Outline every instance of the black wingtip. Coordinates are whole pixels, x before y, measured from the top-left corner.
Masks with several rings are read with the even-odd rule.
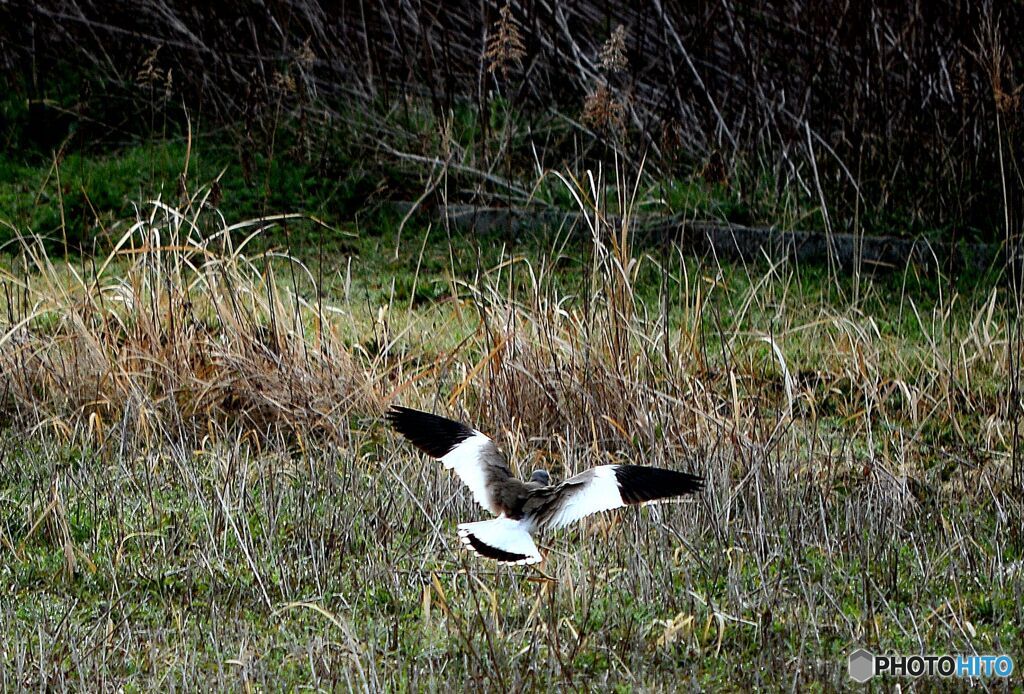
[[[385,418],[394,430],[402,435],[422,451],[435,458],[440,458],[446,455],[461,442],[474,435],[474,431],[465,424],[433,414],[405,407],[393,405],[385,414]]]
[[[636,504],[671,497],[702,492],[704,486],[704,478],[690,474],[662,468],[633,465],[618,465],[615,471],[620,494],[625,504]]]

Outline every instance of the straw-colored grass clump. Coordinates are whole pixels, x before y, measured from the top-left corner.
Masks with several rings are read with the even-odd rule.
[[[117,424],[143,437],[180,427],[212,428],[215,423],[235,422],[244,429],[266,434],[275,429],[336,435],[346,412],[370,407],[376,401],[365,372],[356,366],[328,317],[331,309],[302,295],[312,280],[299,260],[278,253],[246,254],[246,248],[276,220],[211,225],[211,214],[175,209],[157,201],[122,235],[106,257],[86,260],[53,257],[39,238],[23,238],[11,268],[0,271],[4,291],[3,308],[11,324],[0,336],[0,396],[4,405],[25,420],[69,435],[86,430],[101,440]],[[285,268],[288,280],[277,276]]]

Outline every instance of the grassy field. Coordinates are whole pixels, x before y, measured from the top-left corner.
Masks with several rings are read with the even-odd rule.
[[[588,214],[578,226],[476,235],[450,225],[442,214],[330,208],[365,185],[355,178],[343,190],[283,169],[251,189],[211,151],[178,180],[183,145],[161,143],[115,160],[85,158],[49,167],[6,164],[0,182],[0,215],[10,240],[0,264],[0,402],[6,423],[0,438],[0,634],[0,687],[6,689],[334,689],[647,690],[847,687],[848,652],[1008,653],[1020,660],[1024,643],[1024,551],[1018,419],[1020,341],[1016,299],[999,277],[936,278],[900,271],[854,279],[788,264],[730,265],[684,256],[674,244],[641,245],[627,221],[661,189],[550,174],[543,184]],[[484,517],[457,479],[388,431],[380,417],[390,402],[464,418],[495,437],[521,475],[543,464],[559,479],[606,461],[654,464],[703,474],[707,491],[682,503],[624,510],[542,539],[548,557],[540,570],[498,567],[461,552],[454,525]],[[69,228],[99,249],[64,255]]]

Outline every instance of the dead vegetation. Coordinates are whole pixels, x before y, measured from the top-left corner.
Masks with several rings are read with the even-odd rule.
[[[64,249],[4,220],[15,236],[0,264],[0,411],[11,423],[0,432],[0,689],[170,689],[530,690],[591,689],[683,690],[844,688],[849,651],[1020,654],[1024,619],[1024,466],[1019,438],[1022,338],[1016,158],[1019,99],[1012,46],[1003,40],[1021,21],[986,3],[929,10],[834,3],[771,12],[759,3],[686,13],[657,1],[633,6],[528,3],[347,5],[336,14],[292,0],[254,9],[212,8],[197,27],[191,4],[158,0],[109,11],[88,0],[0,9],[11,20],[4,39],[43,65],[62,49],[85,58],[109,86],[131,75],[131,89],[104,95],[128,111],[126,130],[202,93],[210,113],[235,123],[242,179],[259,184],[258,154],[265,148],[265,189],[279,151],[324,164],[314,175],[329,179],[327,133],[340,126],[361,136],[336,167],[357,169],[367,156],[407,165],[416,202],[385,228],[327,229],[337,250],[289,253],[291,214],[225,220],[223,179],[199,189],[181,172],[176,203],[152,199],[102,230],[96,255],[69,255],[63,188],[57,185]],[[461,417],[496,437],[520,475],[543,465],[559,478],[596,464],[625,461],[700,472],[709,484],[696,499],[596,517],[569,532],[543,538],[544,573],[495,567],[461,552],[453,527],[481,514],[452,475],[400,443],[379,418],[392,402]],[[685,255],[677,243],[639,244],[634,235],[644,210],[665,208],[670,174],[687,157],[699,182],[682,188],[684,213],[697,215],[689,194],[743,199],[757,189],[788,227],[816,218],[827,235],[842,227],[863,234],[873,210],[888,224],[893,200],[914,201],[901,224],[1001,222],[984,233],[1006,242],[1008,267],[978,279],[917,276],[914,266],[889,276],[776,262],[726,264]],[[479,237],[417,213],[464,200],[574,207],[576,224],[535,230],[540,245],[496,232]],[[124,133],[82,100],[83,132]],[[67,139],[50,153],[57,183]],[[373,196],[394,183],[373,173]],[[110,36],[125,38],[125,51],[109,54]]]
[[[264,437],[278,430],[337,438],[351,410],[372,411],[378,401],[372,378],[356,364],[342,343],[313,286],[313,278],[300,260],[273,251],[250,257],[245,246],[276,224],[274,219],[210,226],[216,216],[203,210],[205,199],[196,199],[179,209],[156,200],[145,206],[108,255],[81,261],[51,257],[40,239],[24,238],[9,268],[0,272],[7,323],[0,354],[5,410],[32,427],[47,428],[69,442],[87,435],[101,445],[112,432],[155,442],[188,428],[204,431],[231,421]]]
[[[518,1],[361,3],[326,6],[300,0],[251,7],[198,5],[190,0],[151,0],[124,8],[93,0],[53,0],[4,6],[1,68],[32,106],[39,139],[57,147],[65,135],[89,142],[124,136],[183,104],[200,104],[213,119],[243,126],[237,138],[241,155],[274,150],[276,123],[286,113],[301,121],[302,139],[312,139],[317,129],[409,110],[409,95],[423,102],[438,125],[459,122],[466,107],[480,114],[500,113],[510,106],[530,125],[514,147],[491,145],[506,140],[501,125],[483,117],[462,164],[492,175],[496,169],[529,178],[539,151],[546,167],[579,155],[591,169],[612,149],[634,162],[645,156],[662,178],[703,169],[747,201],[826,198],[835,208],[852,211],[836,221],[850,231],[926,233],[939,228],[958,239],[996,240],[1004,199],[999,188],[1000,138],[1020,130],[1020,12],[992,1],[919,6],[876,2],[796,2],[781,8],[766,2],[726,2],[697,8],[654,0],[629,4]],[[69,57],[92,76],[84,98],[66,104],[54,100]],[[446,158],[443,151],[417,151],[417,132],[406,132],[410,142],[386,130],[380,139],[403,154]],[[479,178],[464,196],[479,200],[508,192]],[[388,151],[373,136],[360,143],[362,153],[377,157]],[[312,159],[327,166],[320,147],[305,144]],[[1015,144],[1003,153],[1004,163],[1019,159]],[[60,127],[79,115],[77,133]],[[805,218],[819,230],[831,222]]]
[[[1017,652],[1021,617],[1020,494],[1013,462],[1012,406],[1003,398],[1012,349],[1003,289],[968,295],[894,296],[867,279],[857,301],[836,309],[837,281],[787,266],[733,267],[635,248],[629,220],[648,189],[619,169],[609,185],[600,172],[560,175],[583,214],[584,253],[507,257],[469,283],[460,267],[446,270],[453,300],[402,310],[394,297],[382,308],[316,290],[316,272],[284,254],[250,253],[246,241],[275,220],[228,225],[208,219],[198,200],[180,209],[152,202],[104,257],[82,263],[53,258],[28,238],[4,272],[3,404],[27,439],[5,438],[1,449],[3,582],[19,587],[18,609],[2,611],[4,686],[268,686],[289,682],[371,690],[464,685],[509,690],[562,687],[843,686],[845,654],[858,645],[888,651]],[[463,416],[496,436],[522,474],[541,463],[561,477],[600,462],[626,461],[695,470],[709,478],[708,490],[694,501],[593,519],[578,530],[544,539],[546,576],[482,564],[460,551],[451,528],[480,514],[452,476],[400,445],[378,419],[388,400]]]

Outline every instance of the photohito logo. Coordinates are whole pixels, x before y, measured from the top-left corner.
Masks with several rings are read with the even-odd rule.
[[[849,676],[857,682],[864,683],[876,675],[886,675],[908,677],[932,676],[970,678],[998,677],[1009,678],[1015,669],[1013,659],[1007,655],[874,655],[863,649],[857,649],[849,655]]]

